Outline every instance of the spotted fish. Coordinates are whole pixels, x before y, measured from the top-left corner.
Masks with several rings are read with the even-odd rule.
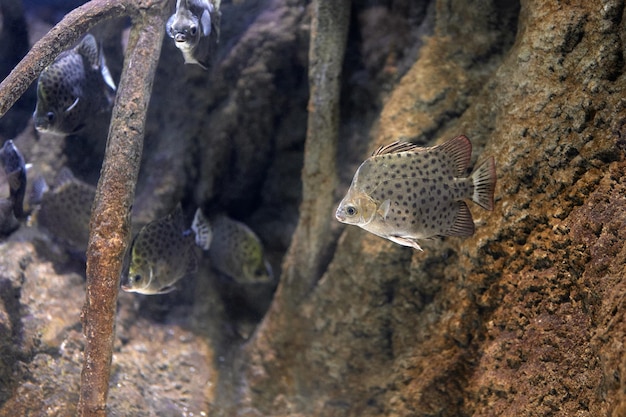
[[[12,140],[7,140],[0,150],[0,160],[4,169],[8,181],[9,189],[9,198],[13,205],[13,211],[16,218],[24,218],[24,200],[27,183],[26,164],[22,155]]]
[[[469,177],[465,176],[470,163],[471,153],[471,143],[467,137],[459,136],[437,146],[424,148],[405,142],[395,142],[380,148],[358,168],[348,191],[336,210],[336,218],[341,222],[358,226],[370,232],[399,244],[422,250],[417,240],[438,236],[453,236],[466,237],[474,234],[474,221],[465,200],[472,200],[486,210],[493,210],[493,197],[496,179],[494,158],[490,157],[473,171]]]
[[[224,215],[220,215],[211,220],[210,226],[212,231],[212,241],[209,251],[211,265],[218,271],[231,278],[239,284],[268,283],[273,282],[273,275],[271,266],[265,258],[263,245],[255,233],[245,224],[232,219]]]
[[[151,222],[142,228],[133,241],[130,248],[130,262],[128,272],[122,279],[122,290],[129,292],[134,292],[150,295],[167,293],[175,289],[174,284],[187,275],[197,271],[197,262],[195,247],[199,246],[206,251],[211,240],[201,209],[197,210],[192,224],[192,228],[188,230],[184,226],[184,218],[181,206],[179,204],[174,211],[167,216]]]
[[[104,56],[95,39],[92,35],[88,33],[79,44],[72,49],[62,52],[55,61],[43,70],[39,77],[37,87],[37,102],[34,117],[35,126],[38,131],[64,136],[80,132],[86,125],[94,114],[110,110],[113,102],[113,95],[116,88],[105,62]]]
[[[196,64],[205,69],[209,68],[220,38],[220,21],[221,17],[220,6],[220,0],[177,0],[176,11],[168,20],[166,24],[166,30],[169,36],[174,39],[176,47],[180,49],[187,64]]]
[[[37,182],[35,186],[37,196],[33,200],[40,200],[40,204],[33,217],[32,222],[45,229],[54,237],[64,243],[72,250],[85,254],[89,237],[89,225],[92,207],[96,192],[95,187],[76,178],[68,168],[64,168],[57,174],[51,190],[43,180]]]

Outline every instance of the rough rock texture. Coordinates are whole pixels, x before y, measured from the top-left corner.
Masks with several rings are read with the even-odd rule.
[[[626,416],[625,285],[626,268],[626,80],[624,74],[624,1],[473,0],[383,0],[354,3],[344,68],[338,169],[343,185],[335,191],[338,201],[359,162],[376,146],[401,137],[429,145],[463,132],[473,140],[475,161],[494,154],[499,169],[494,212],[471,206],[478,229],[473,237],[423,241],[424,253],[398,246],[355,227],[342,227],[331,262],[313,290],[298,300],[287,299],[290,282],[281,281],[267,314],[248,340],[259,314],[246,311],[246,303],[269,301],[268,288],[236,296],[204,259],[197,276],[185,278],[179,291],[156,297],[121,294],[109,405],[110,415],[165,416],[397,416]],[[190,215],[196,204],[210,211],[225,211],[255,228],[271,250],[277,271],[297,221],[303,141],[306,127],[308,22],[310,9],[304,0],[243,0],[223,3],[222,53],[211,73],[183,64],[180,54],[166,39],[156,80],[134,213],[137,225],[167,213],[181,198]],[[74,415],[83,347],[79,316],[84,297],[83,267],[44,233],[23,227],[0,245],[0,415]],[[60,145],[49,147],[31,136],[16,141],[41,171],[53,173],[66,158]]]

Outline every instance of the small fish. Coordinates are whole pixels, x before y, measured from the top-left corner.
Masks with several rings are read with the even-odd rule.
[[[149,223],[143,227],[134,239],[130,248],[130,263],[128,273],[122,280],[122,287],[124,291],[151,295],[167,293],[175,289],[174,284],[185,276],[196,271],[197,267],[197,260],[194,247],[199,246],[206,251],[211,240],[207,233],[206,222],[200,209],[197,210],[192,224],[192,228],[188,230],[184,227],[184,218],[180,203],[174,211],[167,216]]]
[[[51,190],[43,180],[37,180],[34,187],[36,196],[32,197],[34,201],[40,201],[40,205],[33,216],[34,223],[50,232],[53,236],[66,244],[73,250],[84,253],[87,247],[89,236],[89,226],[92,207],[96,192],[95,187],[76,178],[68,168],[63,168],[56,177]]]
[[[176,47],[180,49],[187,64],[196,64],[205,69],[209,68],[220,38],[220,25],[221,13],[219,9],[221,0],[177,0],[176,11],[168,20],[166,24],[166,30],[169,36],[174,39]]]
[[[394,142],[380,148],[358,168],[348,191],[336,210],[336,218],[341,222],[358,226],[370,232],[399,244],[422,250],[416,240],[439,236],[453,236],[466,237],[474,234],[474,221],[465,200],[470,199],[486,210],[492,210],[496,179],[494,158],[490,157],[468,177],[464,177],[469,166],[471,155],[471,143],[467,137],[459,136],[437,146],[423,148],[407,142]]]
[[[219,215],[211,222],[212,236],[212,241],[209,251],[211,265],[218,271],[230,277],[236,282],[241,284],[264,283],[273,282],[273,275],[271,266],[265,258],[263,246],[256,234],[247,226],[224,215]]]
[[[14,213],[14,206],[13,202],[9,199],[4,198],[0,198],[0,236],[6,236],[17,230],[20,224]]]
[[[68,135],[76,133],[83,129],[94,114],[110,110],[113,103],[113,96],[116,88],[105,62],[104,55],[92,35],[88,33],[79,44],[72,49],[62,52],[55,61],[43,70],[39,77],[37,87],[37,102],[34,114],[35,127],[39,131],[59,135]]]
[[[10,194],[9,198],[13,205],[13,211],[16,218],[24,218],[24,200],[27,184],[26,164],[22,155],[12,140],[7,140],[0,150],[0,160],[2,164],[8,180],[9,190]]]

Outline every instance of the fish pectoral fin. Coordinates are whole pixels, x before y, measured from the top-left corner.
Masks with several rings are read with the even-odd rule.
[[[471,213],[467,205],[464,201],[459,201],[457,204],[457,215],[454,223],[450,229],[444,234],[448,236],[467,237],[473,235],[475,226],[472,217]]]
[[[65,109],[65,113],[67,113],[74,109],[78,104],[80,100],[80,99],[78,96],[73,103],[67,108]]]
[[[390,209],[390,199],[386,199],[378,208],[378,212],[383,219],[386,219]]]
[[[414,238],[407,237],[401,236],[388,236],[388,239],[395,243],[405,246],[411,247],[417,250],[422,251],[424,251],[423,250]]]
[[[203,35],[204,36],[206,37],[210,35],[211,31],[211,19],[209,11],[205,9],[203,13],[202,12],[201,20]]]
[[[157,292],[153,294],[159,295],[169,293],[177,289],[176,288],[174,285],[168,285],[168,286],[162,288]]]

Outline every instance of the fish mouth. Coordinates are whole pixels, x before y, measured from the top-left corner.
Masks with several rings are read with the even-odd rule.
[[[341,222],[345,222],[346,218],[346,217],[339,208],[338,210],[337,208],[335,215],[336,219]]]
[[[186,35],[182,33],[176,33],[174,37],[175,42],[180,43],[184,43],[188,41],[188,39]]]

